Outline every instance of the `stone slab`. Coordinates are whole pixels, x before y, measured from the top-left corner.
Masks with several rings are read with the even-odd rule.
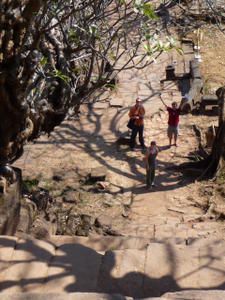
[[[0,236],[0,261],[3,262],[5,261],[6,262],[10,261],[12,257],[14,249],[18,240],[18,238],[13,236]]]
[[[114,295],[95,293],[72,293],[68,294],[64,293],[47,293],[43,294],[31,293],[7,294],[6,293],[2,294],[0,292],[0,300],[54,300],[105,300],[131,300],[134,298],[127,297],[120,295]]]
[[[152,296],[159,296],[166,292],[170,290],[177,290],[178,287],[173,277],[173,268],[174,268],[172,255],[173,251],[170,245],[163,244],[157,243],[151,243],[148,248],[146,252],[145,274],[146,276],[144,281],[144,285],[143,292],[145,296],[151,295]]]
[[[96,291],[96,284],[99,271],[100,264],[102,259],[102,255],[91,249],[79,244],[67,243],[58,247],[55,255],[51,261],[48,272],[48,277],[44,286],[43,289],[44,292],[70,292],[83,291],[87,292]]]
[[[117,293],[129,296],[136,297],[140,297],[142,294],[143,283],[144,273],[145,255],[146,251],[136,250],[130,250],[118,251],[108,251],[103,258],[99,274],[98,285],[99,291],[110,293]]]
[[[124,237],[102,236],[91,236],[87,237],[69,236],[52,236],[51,241],[58,247],[62,246],[61,245],[70,243],[73,244],[79,244],[92,249],[98,252],[101,251],[106,252],[104,251],[114,250],[137,249],[141,250],[146,248],[150,241],[150,239],[143,238],[137,237]]]
[[[199,280],[198,282],[199,275],[198,273],[199,269],[198,248],[190,248],[184,245],[173,245],[168,243],[164,244],[153,243],[148,246],[146,261],[145,273],[151,280],[144,283],[144,294],[146,295],[159,296],[166,292],[171,291],[176,291],[180,289],[191,288],[199,288]]]
[[[10,265],[11,259],[12,259],[14,250],[16,246],[17,240],[17,238],[16,237],[6,236],[1,236],[0,239],[0,282],[0,288],[2,284],[1,283],[4,282],[4,273]]]
[[[163,297],[168,300],[172,299],[177,300],[219,300],[224,300],[225,298],[225,291],[214,290],[210,291],[198,290],[199,291],[192,290],[188,290],[190,291],[182,291],[174,293],[166,293]]]
[[[200,262],[199,271],[199,282],[200,288],[204,289],[207,288],[213,288],[218,289],[216,288],[221,287],[223,290],[225,286],[225,244],[223,241],[217,240],[218,241],[213,241],[208,243],[201,247],[200,246],[199,255]]]
[[[30,240],[26,240],[20,239],[17,243],[16,247],[14,251],[11,259],[11,263],[7,269],[3,272],[2,276],[3,280],[1,283],[1,291],[9,293],[21,292],[32,291],[37,290],[42,288],[42,284],[46,279],[49,261],[55,252],[55,247],[51,244],[47,242],[39,240],[34,239]]]

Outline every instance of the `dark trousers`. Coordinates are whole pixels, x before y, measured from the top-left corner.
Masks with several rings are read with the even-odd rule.
[[[133,148],[135,147],[135,143],[137,134],[139,135],[139,141],[141,146],[143,147],[145,146],[144,141],[143,135],[144,127],[143,125],[139,126],[136,126],[136,124],[132,130],[130,142],[130,147]]]
[[[150,165],[149,169],[147,170],[146,171],[146,185],[148,186],[152,186],[150,185],[154,182],[155,174],[155,165]]]

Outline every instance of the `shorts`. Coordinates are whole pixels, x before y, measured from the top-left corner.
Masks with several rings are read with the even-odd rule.
[[[178,126],[173,126],[169,125],[167,131],[168,137],[173,136],[171,135],[178,136],[179,132],[178,128],[179,130]]]

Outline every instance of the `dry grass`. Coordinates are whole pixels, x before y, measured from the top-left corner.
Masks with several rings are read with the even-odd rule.
[[[225,33],[223,33],[218,29],[214,27],[210,26],[206,26],[203,30],[203,38],[201,42],[201,52],[202,56],[201,71],[203,75],[205,82],[205,86],[206,92],[212,92],[214,93],[217,88],[225,85],[225,55],[224,51],[225,47]]]

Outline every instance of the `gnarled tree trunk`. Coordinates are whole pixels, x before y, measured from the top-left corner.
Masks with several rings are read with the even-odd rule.
[[[225,166],[225,87],[220,87],[216,92],[217,98],[218,96],[219,110],[219,121],[218,128],[215,139],[213,145],[209,163],[207,170],[206,168],[206,173],[210,175],[218,175],[221,173],[219,172],[224,172]]]

